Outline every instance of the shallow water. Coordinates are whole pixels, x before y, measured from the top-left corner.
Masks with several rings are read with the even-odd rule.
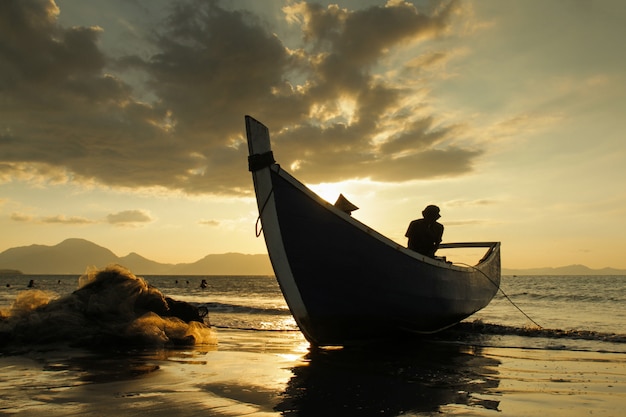
[[[621,416],[626,400],[626,339],[623,329],[625,315],[626,277],[503,277],[502,288],[521,309],[544,328],[537,328],[501,294],[485,309],[450,331],[418,341],[356,349],[311,349],[296,328],[273,277],[146,277],[147,281],[169,296],[209,307],[211,323],[217,327],[218,345],[197,345],[183,348],[170,346],[94,349],[69,348],[65,345],[25,346],[0,355],[0,413],[11,415],[109,415],[123,411],[125,415],[237,416],[241,415],[262,416],[400,416],[462,415],[467,416]],[[9,277],[11,286],[0,291],[0,308],[6,308],[31,278],[39,288],[61,297],[76,289],[77,276]],[[198,288],[201,278],[209,282],[207,289]]]

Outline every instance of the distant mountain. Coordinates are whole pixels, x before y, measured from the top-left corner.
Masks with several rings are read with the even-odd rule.
[[[0,269],[0,276],[5,275],[22,275],[23,273],[21,271],[12,269]]]
[[[137,275],[273,275],[273,271],[267,255],[263,254],[250,255],[235,253],[209,255],[198,261],[187,264],[168,264],[160,263],[147,259],[136,253],[132,253],[120,258],[108,249],[87,240],[71,238],[53,246],[39,245],[34,245],[12,248],[0,253],[0,269],[13,270],[18,270],[25,274],[83,274],[88,267],[94,266],[98,268],[102,268],[110,264],[118,264],[127,268]]]
[[[110,250],[87,240],[72,238],[53,246],[35,245],[11,248],[0,253],[0,270],[20,271],[25,274],[82,274],[90,266],[101,268],[111,264],[120,264],[138,275],[274,275],[268,256],[264,254],[251,255],[238,253],[210,254],[193,263],[167,264],[149,260],[134,252],[120,258]],[[571,265],[555,268],[543,268],[521,269],[502,268],[502,275],[626,275],[626,271],[612,268],[592,269],[582,265]]]
[[[626,270],[610,268],[592,269],[583,265],[571,265],[554,268],[552,267],[525,269],[516,269],[502,268],[502,275],[626,275]]]
[[[131,272],[135,273],[135,271],[149,271],[147,272],[136,272],[137,274],[156,275],[164,275],[169,274],[172,269],[176,265],[159,263],[145,258],[134,252],[118,259],[115,263],[122,265],[131,270]],[[191,273],[188,275],[197,275],[192,273]]]
[[[88,265],[104,266],[113,262],[117,262],[118,258],[114,253],[105,248],[83,239],[68,239],[54,246],[34,245],[12,248],[0,253],[0,268],[17,269],[27,274],[48,273],[57,274],[84,272]]]
[[[181,264],[175,265],[169,273],[177,275],[195,275],[199,271],[211,271],[211,275],[233,275],[232,271],[236,269],[238,275],[273,275],[273,271],[267,255],[253,255],[237,253],[226,253],[224,254],[211,254],[196,262],[191,264]]]

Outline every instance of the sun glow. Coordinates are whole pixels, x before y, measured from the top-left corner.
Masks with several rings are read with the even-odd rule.
[[[309,114],[310,118],[314,119],[324,127],[328,127],[338,123],[342,123],[349,126],[355,122],[358,121],[356,115],[357,103],[352,97],[342,97],[336,100],[320,104],[315,104],[311,106]]]
[[[314,184],[308,185],[314,192],[322,198],[330,203],[334,203],[341,193],[346,193],[346,183],[321,183],[319,184]]]

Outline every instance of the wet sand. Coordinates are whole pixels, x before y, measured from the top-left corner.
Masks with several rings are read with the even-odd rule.
[[[467,416],[622,416],[626,401],[626,354],[547,349],[489,347],[488,338],[479,346],[440,341],[381,346],[364,349],[310,349],[298,332],[256,332],[218,330],[219,346],[197,346],[189,348],[123,351],[94,351],[54,348],[26,350],[17,354],[0,356],[0,414],[25,416],[114,415],[123,412],[125,416],[390,416],[402,415],[419,416],[444,415]]]

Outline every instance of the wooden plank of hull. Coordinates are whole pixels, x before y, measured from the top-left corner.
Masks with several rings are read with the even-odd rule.
[[[425,257],[400,246],[333,207],[274,164],[252,172],[269,255],[284,296],[300,328],[311,343],[318,345],[342,345],[367,340],[382,339],[408,332],[434,332],[454,324],[487,305],[496,293],[500,278],[499,243],[494,243],[487,257],[474,268],[459,267]],[[247,119],[250,153],[254,156],[254,140],[258,142],[257,148],[266,152],[270,149],[269,134],[253,126],[256,121]],[[262,133],[256,136],[250,132],[255,130]]]

